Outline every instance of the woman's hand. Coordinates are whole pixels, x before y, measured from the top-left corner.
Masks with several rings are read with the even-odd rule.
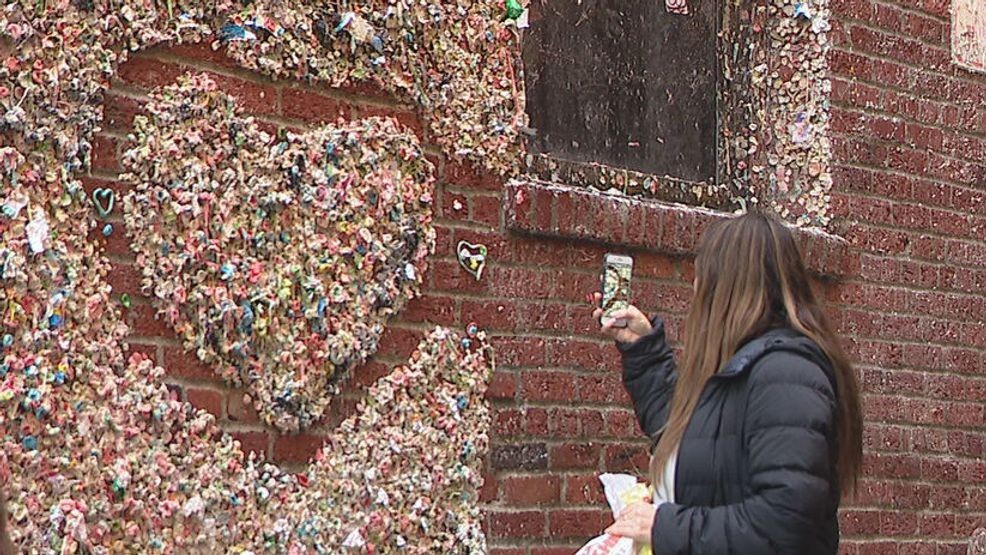
[[[602,323],[601,332],[617,341],[625,343],[631,343],[650,333],[652,328],[648,319],[639,309],[631,305],[627,309],[615,311]],[[598,307],[602,297],[601,293],[594,292],[591,297],[593,305]],[[592,316],[594,320],[599,321],[603,314],[602,308],[596,308],[593,312]],[[626,326],[613,325],[621,322]]]
[[[657,509],[654,504],[647,502],[638,502],[624,508],[618,515],[614,524],[606,529],[605,533],[616,536],[631,538],[639,546],[651,546],[651,534]]]

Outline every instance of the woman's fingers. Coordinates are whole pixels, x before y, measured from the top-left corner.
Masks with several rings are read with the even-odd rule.
[[[621,309],[610,313],[609,318],[616,320],[617,319],[623,319],[625,320],[631,318],[633,314],[629,309]]]
[[[618,516],[615,522],[604,531],[608,534],[631,538],[643,545],[649,545],[650,535],[656,509],[653,504],[646,502],[639,502],[626,507]]]
[[[592,318],[601,324],[600,332],[620,342],[630,343],[647,334],[651,328],[649,320],[641,311],[631,304],[627,308],[617,310],[605,315],[601,308],[596,308],[592,313]],[[595,293],[593,298],[601,298],[601,294]]]

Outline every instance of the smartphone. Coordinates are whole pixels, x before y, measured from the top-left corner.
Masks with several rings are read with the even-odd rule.
[[[610,315],[619,310],[625,309],[630,306],[631,298],[631,280],[633,264],[633,260],[630,256],[613,254],[607,254],[604,259],[601,281],[601,291],[602,295],[601,306],[603,313],[600,323],[604,324],[611,319]],[[622,318],[612,323],[614,327],[625,327],[627,324]]]

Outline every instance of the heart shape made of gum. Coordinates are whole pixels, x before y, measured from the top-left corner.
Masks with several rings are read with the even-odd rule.
[[[137,116],[132,141],[122,161],[134,190],[125,198],[125,218],[145,290],[159,313],[183,340],[185,346],[226,380],[248,390],[263,420],[283,431],[294,431],[315,425],[329,405],[341,377],[375,353],[388,320],[416,295],[435,241],[432,223],[433,169],[414,137],[390,119],[370,118],[272,137],[254,119],[240,115],[235,103],[206,75],[185,75],[175,84],[153,94],[146,116]]]

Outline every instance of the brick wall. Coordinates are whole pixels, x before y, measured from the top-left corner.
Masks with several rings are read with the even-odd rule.
[[[950,61],[949,0],[900,1],[832,0],[834,46],[831,57],[833,80],[833,144],[835,156],[834,232],[845,237],[859,255],[859,274],[843,281],[830,297],[861,373],[867,422],[865,475],[857,502],[842,515],[848,553],[965,553],[970,533],[986,523],[986,295],[986,76],[955,68]]]
[[[947,1],[892,2],[834,0],[836,46],[833,50],[834,231],[850,244],[806,238],[816,271],[827,276],[816,283],[859,365],[866,410],[866,474],[857,497],[843,513],[845,553],[963,553],[971,531],[986,524],[986,296],[986,165],[986,79],[949,66]],[[595,288],[604,248],[596,240],[623,242],[635,246],[635,294],[643,308],[666,313],[674,337],[690,297],[691,255],[695,240],[714,215],[635,204],[626,209],[597,198],[588,204],[573,194],[529,190],[527,212],[521,210],[515,190],[442,157],[436,147],[427,147],[438,166],[438,242],[424,293],[389,327],[375,361],[356,371],[326,424],[301,436],[279,436],[260,425],[239,391],[229,390],[175,340],[142,296],[121,221],[108,239],[96,231],[114,265],[109,278],[116,292],[133,296],[131,346],[155,356],[190,402],[215,414],[245,445],[287,465],[300,466],[319,446],[318,436],[350,412],[363,387],[406,357],[426,329],[435,324],[463,327],[472,320],[493,332],[499,367],[489,392],[494,409],[493,445],[483,494],[489,539],[496,555],[570,553],[611,521],[596,476],[601,471],[637,471],[646,467],[645,450],[620,382],[615,351],[597,337],[582,295]],[[369,88],[324,90],[288,82],[275,83],[238,69],[203,45],[145,52],[124,65],[106,103],[106,120],[98,140],[89,187],[110,186],[124,193],[117,181],[119,149],[149,88],[168,83],[187,69],[211,71],[245,107],[272,128],[298,129],[339,117],[392,114],[428,140],[412,110]],[[488,245],[491,259],[481,282],[459,269],[452,248],[460,239]]]

